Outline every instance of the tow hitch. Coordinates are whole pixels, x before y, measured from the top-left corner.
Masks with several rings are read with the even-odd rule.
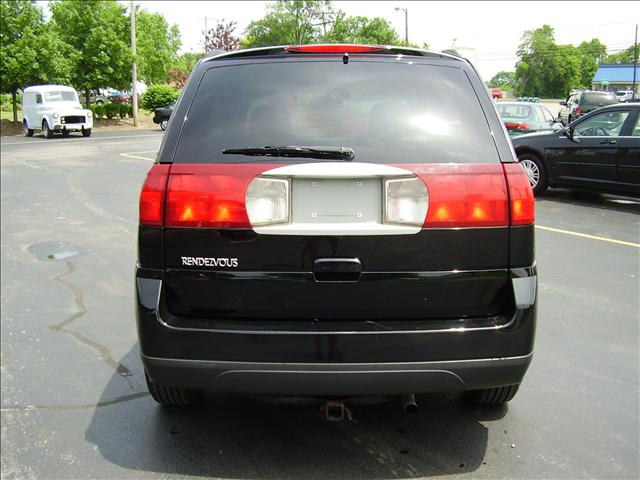
[[[344,404],[343,400],[328,400],[325,405],[325,416],[326,420],[338,422],[342,421],[346,418],[347,420],[352,421],[352,416],[350,410]]]

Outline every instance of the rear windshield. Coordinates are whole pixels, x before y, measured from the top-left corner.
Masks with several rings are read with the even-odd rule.
[[[301,61],[223,66],[209,69],[204,76],[190,108],[175,155],[175,162],[192,163],[235,163],[275,161],[269,157],[256,157],[220,153],[226,149],[275,146],[348,147],[355,151],[354,161],[377,163],[457,163],[498,162],[499,158],[480,104],[465,73],[457,68],[419,64],[353,61],[346,65],[339,59],[328,61]],[[317,159],[277,158],[278,162],[318,161]]]
[[[499,113],[502,118],[523,119],[529,118],[532,113],[532,108],[527,105],[497,104],[496,107]]]
[[[584,105],[608,105],[617,103],[618,101],[616,97],[613,93],[607,92],[588,92],[583,95],[581,103]]]

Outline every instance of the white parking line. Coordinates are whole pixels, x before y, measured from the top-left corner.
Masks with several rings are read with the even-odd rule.
[[[0,143],[0,146],[14,145],[47,146],[51,146],[60,143],[75,142],[82,141],[83,143],[87,143],[95,141],[106,140],[116,140],[128,138],[147,138],[159,136],[164,135],[161,133],[159,134],[137,135],[111,136],[109,137],[102,137],[92,138],[83,141],[78,138],[68,139],[56,140],[49,142],[44,141],[36,143],[30,142],[24,142]]]
[[[153,153],[157,153],[157,150],[149,150],[151,151],[146,151],[130,152],[118,154],[121,156],[127,157],[129,158],[140,159],[154,162],[156,158],[151,158],[144,156],[138,155],[136,154]]]

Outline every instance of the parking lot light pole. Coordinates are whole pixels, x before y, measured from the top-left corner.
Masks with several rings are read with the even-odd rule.
[[[136,51],[136,17],[134,4],[133,0],[131,2],[131,10],[130,14],[131,22],[131,47],[133,59],[132,66],[132,108],[134,127],[138,127],[138,109],[137,86],[137,74]]]
[[[408,30],[408,10],[407,8],[399,7],[395,7],[395,11],[403,11],[405,15],[405,45],[409,47]]]

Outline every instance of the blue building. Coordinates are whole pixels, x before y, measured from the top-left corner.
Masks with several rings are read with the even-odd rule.
[[[633,64],[604,64],[599,66],[597,71],[592,81],[592,89],[597,90],[616,91],[632,89],[633,81]],[[640,66],[636,66],[636,92],[640,83]]]

